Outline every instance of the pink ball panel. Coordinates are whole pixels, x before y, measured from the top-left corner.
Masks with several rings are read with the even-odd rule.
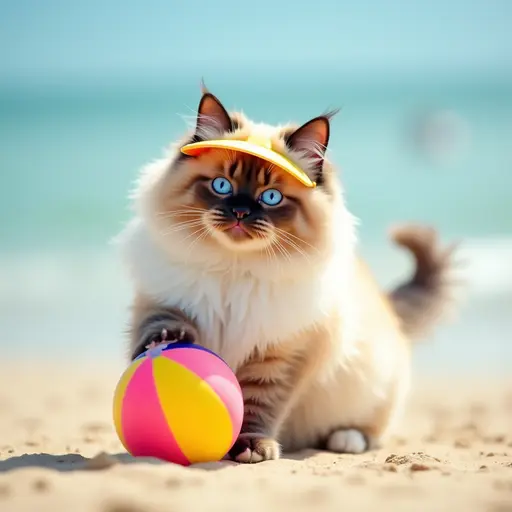
[[[169,428],[162,411],[154,381],[152,364],[152,360],[148,358],[136,371],[127,387],[122,406],[122,428],[128,451],[135,456],[146,456],[155,457],[184,465],[189,465],[189,461],[182,452]]]
[[[205,350],[200,350],[192,348],[176,348],[174,349],[166,350],[162,352],[162,356],[172,360],[192,371],[201,378],[205,379],[212,375],[217,375],[224,378],[230,382],[241,391],[238,381],[233,372],[221,358]]]

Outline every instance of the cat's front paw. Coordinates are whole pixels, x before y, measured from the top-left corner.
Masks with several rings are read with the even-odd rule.
[[[179,325],[172,329],[162,328],[160,332],[154,334],[151,338],[149,343],[145,347],[145,349],[151,349],[161,344],[178,343],[195,343],[195,334],[184,325],[180,326]]]
[[[274,439],[263,436],[259,434],[242,433],[239,437],[230,451],[229,456],[232,460],[241,463],[255,463],[270,460],[274,460],[279,459],[281,451],[280,446]]]
[[[142,338],[136,349],[132,352],[132,360],[135,359],[147,351],[155,348],[162,344],[185,343],[193,344],[197,342],[197,332],[193,327],[180,322],[178,323],[169,325],[163,328],[151,329],[148,333],[141,337]]]

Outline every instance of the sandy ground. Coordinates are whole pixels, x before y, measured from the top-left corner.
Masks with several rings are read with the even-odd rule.
[[[0,511],[68,512],[97,511],[105,512],[180,511],[307,511],[377,510],[381,511],[512,511],[512,381],[468,380],[423,380],[416,383],[406,416],[396,436],[381,450],[357,456],[310,451],[285,457],[281,460],[247,466],[221,462],[185,468],[152,460],[136,460],[124,454],[111,423],[111,398],[119,373],[63,364],[52,367],[45,363],[20,365],[3,362],[0,366]]]

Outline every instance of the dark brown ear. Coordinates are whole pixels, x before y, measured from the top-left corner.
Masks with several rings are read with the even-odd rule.
[[[216,135],[231,131],[233,130],[233,123],[228,113],[220,101],[211,93],[204,89],[202,97],[200,101],[198,109],[195,134],[198,140],[204,140]]]
[[[322,167],[330,136],[330,120],[338,111],[334,111],[317,117],[307,122],[293,132],[286,136],[285,141],[289,148],[300,153],[311,161],[317,174],[321,173]]]

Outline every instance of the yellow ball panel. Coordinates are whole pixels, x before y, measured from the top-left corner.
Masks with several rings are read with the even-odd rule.
[[[191,371],[172,360],[162,357],[158,357],[153,360],[153,370],[157,391],[164,415],[175,438],[183,453],[191,463],[218,460],[222,458],[230,447],[232,439],[232,428],[230,415],[225,405],[212,388],[202,379]]]

